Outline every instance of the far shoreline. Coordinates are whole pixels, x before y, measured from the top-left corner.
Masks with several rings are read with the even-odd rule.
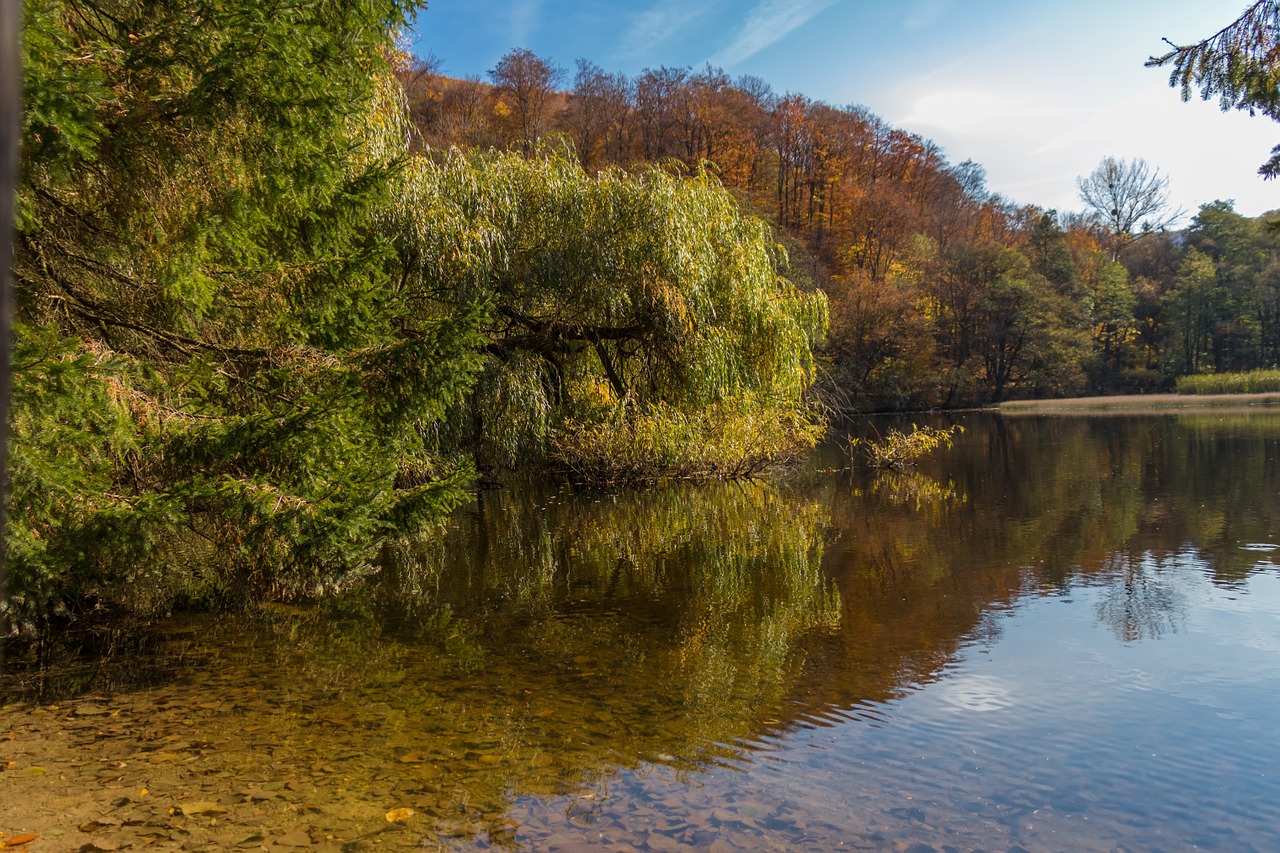
[[[1125,395],[1056,399],[1007,401],[995,407],[1001,415],[1079,414],[1123,414],[1158,413],[1205,410],[1255,410],[1259,408],[1280,407],[1280,392],[1206,395],[1166,393],[1142,395]]]

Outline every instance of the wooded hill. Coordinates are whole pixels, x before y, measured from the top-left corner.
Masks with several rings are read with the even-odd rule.
[[[657,163],[678,174],[709,168],[750,210],[770,222],[791,253],[792,269],[828,294],[832,315],[830,335],[821,354],[823,399],[836,411],[982,404],[1020,397],[1147,391],[1168,387],[1175,375],[1276,365],[1280,338],[1280,243],[1262,223],[1236,215],[1227,201],[1208,205],[1182,232],[1144,231],[1136,218],[1088,216],[1018,205],[986,190],[983,167],[971,162],[951,164],[936,143],[889,125],[862,107],[834,107],[795,93],[779,94],[757,77],[732,80],[721,69],[656,68],[627,78],[580,59],[572,76],[526,50],[512,50],[482,80],[441,77],[430,60],[416,60],[400,73],[420,145],[433,151],[495,148],[532,154],[538,145],[571,148],[587,172]]]

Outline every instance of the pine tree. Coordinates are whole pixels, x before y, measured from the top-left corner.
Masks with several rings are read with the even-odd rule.
[[[1210,37],[1190,45],[1180,46],[1166,40],[1173,49],[1159,57],[1151,57],[1146,64],[1149,68],[1171,66],[1170,85],[1180,88],[1183,101],[1190,99],[1193,88],[1198,88],[1203,99],[1208,100],[1216,96],[1223,111],[1238,109],[1253,115],[1257,112],[1280,122],[1280,20],[1280,3],[1275,0],[1261,0],[1249,6],[1239,18]],[[1267,179],[1280,175],[1280,144],[1272,149],[1271,156],[1258,170]]]
[[[433,427],[469,388],[477,361],[474,317],[449,315],[424,320],[398,290],[398,258],[381,228],[405,149],[406,127],[392,78],[395,36],[418,9],[418,0],[109,0],[32,0],[25,6],[24,158],[14,270],[18,305],[14,396],[9,593],[2,606],[19,627],[44,623],[61,610],[109,598],[143,604],[150,590],[161,607],[175,595],[254,590],[290,594],[367,571],[389,531],[436,521],[462,498],[469,467],[439,451]]]

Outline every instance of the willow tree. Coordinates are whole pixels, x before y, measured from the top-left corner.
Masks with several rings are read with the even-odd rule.
[[[420,4],[415,0],[285,0],[265,6],[253,0],[33,0],[25,4],[23,168],[14,270],[17,301],[9,591],[2,608],[19,623],[37,625],[65,606],[123,599],[164,605],[173,596],[256,589],[286,593],[340,580],[370,565],[383,539],[398,526],[431,522],[461,499],[468,471],[435,451],[432,427],[467,390],[476,362],[474,324],[452,315],[425,320],[396,292],[397,257],[376,227],[407,139],[391,76],[395,36]]]
[[[590,480],[612,480],[674,475],[739,475],[813,444],[820,428],[803,395],[813,377],[812,344],[826,330],[826,303],[821,293],[800,291],[783,276],[785,258],[762,221],[742,213],[732,196],[708,173],[682,178],[653,167],[635,175],[612,169],[589,177],[572,158],[553,154],[532,159],[506,154],[462,154],[455,151],[434,161],[420,158],[406,176],[399,229],[407,287],[424,297],[423,306],[469,305],[485,313],[486,361],[465,423],[485,464],[551,463]]]

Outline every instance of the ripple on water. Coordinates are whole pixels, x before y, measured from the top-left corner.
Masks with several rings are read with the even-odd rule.
[[[1010,689],[1002,679],[993,676],[981,675],[960,675],[949,678],[937,687],[939,697],[948,704],[964,711],[982,713],[1006,710],[1013,707],[1014,703]]]

